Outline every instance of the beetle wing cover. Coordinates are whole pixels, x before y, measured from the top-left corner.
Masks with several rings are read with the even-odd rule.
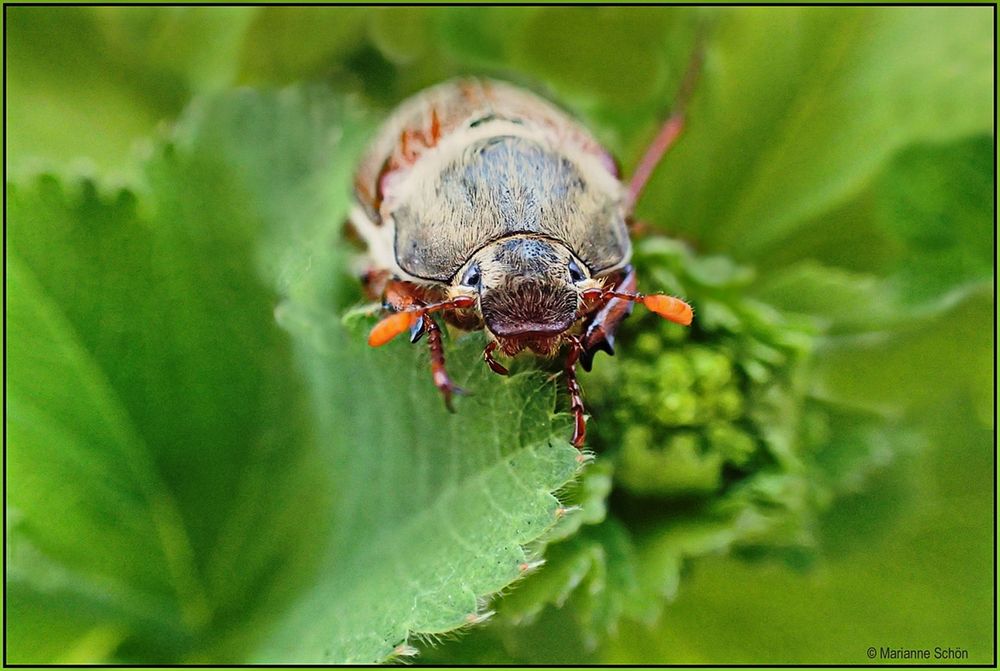
[[[357,173],[355,193],[374,224],[395,226],[395,257],[401,269],[417,277],[447,282],[476,250],[492,241],[516,233],[532,233],[551,237],[564,243],[596,274],[621,265],[629,257],[630,245],[624,218],[622,191],[611,157],[584,128],[556,107],[533,94],[499,82],[460,79],[434,87],[405,102],[381,131]]]
[[[476,250],[493,241],[516,233],[531,233],[551,237],[565,244],[596,274],[621,263],[629,248],[628,234],[618,202],[602,190],[591,187],[571,161],[526,139],[508,136],[499,136],[480,141],[468,148],[468,153],[435,174],[420,175],[427,183],[417,184],[407,200],[392,213],[396,226],[395,250],[397,261],[403,269],[417,276],[443,281],[451,278]]]

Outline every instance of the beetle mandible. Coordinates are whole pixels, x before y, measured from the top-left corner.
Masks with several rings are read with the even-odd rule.
[[[446,373],[440,326],[432,315],[438,313],[450,324],[464,330],[485,329],[488,339],[482,358],[495,373],[508,374],[495,355],[512,356],[524,350],[550,358],[565,349],[564,372],[575,422],[572,444],[583,447],[587,420],[575,369],[577,362],[589,372],[594,354],[601,349],[612,355],[615,331],[637,301],[668,320],[689,326],[693,308],[677,297],[637,294],[628,227],[634,205],[653,170],[680,133],[687,101],[700,63],[697,55],[686,73],[673,111],[628,182],[621,180],[614,159],[584,127],[560,109],[532,93],[497,80],[456,79],[427,89],[404,102],[383,126],[363,158],[355,178],[355,203],[349,222],[366,243],[374,267],[365,274],[367,287],[391,312],[370,331],[369,344],[378,347],[407,330],[413,343],[427,334],[433,380],[451,411],[453,394],[461,393]]]

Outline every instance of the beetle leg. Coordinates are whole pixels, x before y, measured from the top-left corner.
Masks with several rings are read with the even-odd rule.
[[[509,375],[509,370],[495,360],[492,353],[497,349],[498,345],[497,341],[493,340],[487,345],[483,352],[483,358],[487,365],[496,373],[500,375]]]
[[[430,315],[424,314],[422,318],[427,335],[431,363],[432,377],[435,385],[442,394],[446,406],[449,412],[455,412],[452,401],[453,394],[464,394],[465,392],[454,384],[448,375],[445,368],[445,358],[440,327]]]
[[[582,368],[587,372],[591,371],[593,358],[597,351],[602,350],[614,356],[614,340],[617,329],[623,320],[631,313],[634,302],[613,296],[600,310],[596,312],[586,325],[582,337],[582,351],[579,357]],[[637,282],[633,266],[626,266],[624,277],[613,287],[617,291],[632,293],[635,289]]]
[[[675,98],[669,118],[665,121],[660,130],[645,152],[629,182],[626,205],[627,211],[631,213],[643,190],[657,166],[679,137],[684,127],[687,109],[689,103],[699,76],[704,58],[704,34],[699,34],[685,73]]]
[[[567,387],[570,397],[571,407],[574,417],[574,431],[572,439],[572,444],[579,449],[583,447],[586,435],[586,419],[581,390],[576,374],[575,366],[583,350],[582,344],[579,338],[572,335],[569,340],[570,344],[570,350],[564,364]]]
[[[436,326],[434,322],[423,321],[426,315],[433,312],[468,308],[475,303],[475,296],[462,295],[443,301],[427,304],[410,294],[397,294],[391,284],[386,293],[385,302],[386,308],[392,312],[376,324],[369,334],[368,345],[375,347],[382,346],[406,330],[410,331],[411,342],[418,341],[429,324]]]

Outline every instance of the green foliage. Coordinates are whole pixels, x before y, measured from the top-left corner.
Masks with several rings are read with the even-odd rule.
[[[439,663],[860,663],[868,645],[940,642],[968,647],[975,663],[990,660],[993,454],[993,56],[989,8],[237,7],[14,7],[7,12],[8,198],[7,657],[15,662],[373,662],[408,656]],[[682,139],[648,186],[637,213],[654,233],[636,247],[641,290],[680,294],[695,304],[695,325],[685,330],[637,310],[621,329],[615,358],[599,356],[584,383],[597,459],[582,469],[568,437],[562,385],[527,363],[510,380],[491,375],[480,362],[481,334],[448,337],[448,370],[471,394],[449,416],[430,380],[426,350],[399,342],[373,352],[363,341],[375,313],[361,301],[341,229],[356,156],[387,109],[423,86],[460,74],[499,76],[543,92],[581,116],[630,171],[672,101],[699,38],[706,56]],[[458,639],[444,634],[487,618]]]
[[[569,425],[564,421],[552,422],[554,395],[534,374],[524,374],[502,381],[475,363],[483,341],[474,336],[452,349],[461,372],[457,382],[476,393],[460,404],[460,415],[450,417],[437,398],[431,399],[425,366],[414,366],[413,355],[403,342],[386,352],[364,352],[363,333],[353,330],[353,348],[337,327],[329,324],[315,332],[317,317],[283,315],[290,331],[309,333],[303,358],[311,372],[318,403],[334,410],[321,428],[338,481],[334,529],[319,575],[257,657],[262,662],[376,662],[386,659],[409,633],[440,634],[484,617],[478,597],[499,590],[520,576],[530,558],[521,547],[557,522],[559,503],[549,492],[562,486],[577,471],[577,451],[565,442]],[[343,384],[331,385],[343,375],[372,385],[364,394]],[[400,396],[421,399],[427,403],[399,403]]]
[[[11,366],[8,386],[10,482],[6,501],[15,514],[9,540],[26,549],[7,576],[44,593],[51,583],[72,595],[90,595],[106,612],[100,621],[78,621],[78,627],[102,627],[105,619],[146,639],[143,654],[171,658],[210,625],[225,629],[244,610],[258,603],[254,596],[281,575],[283,564],[317,532],[310,524],[289,524],[321,504],[301,385],[286,372],[292,363],[289,343],[269,322],[273,297],[255,277],[241,209],[216,189],[183,191],[180,182],[164,197],[142,203],[131,192],[101,195],[90,181],[71,188],[48,176],[27,187],[9,187],[8,308]],[[260,532],[269,542],[250,542],[249,531]],[[26,660],[41,661],[26,643]],[[265,501],[262,489],[276,493]]]
[[[503,381],[477,365],[475,336],[453,348],[453,370],[463,385],[478,392],[449,417],[429,380],[424,355],[403,345],[372,353],[364,343],[363,328],[340,326],[335,299],[343,275],[342,254],[335,251],[354,139],[349,109],[320,92],[291,90],[275,95],[238,94],[200,103],[147,164],[143,190],[103,193],[89,180],[68,187],[52,176],[8,188],[11,374],[9,403],[11,587],[28,618],[38,598],[50,599],[69,622],[65,645],[104,643],[95,653],[109,659],[246,659],[265,637],[262,659],[317,661],[381,661],[412,633],[434,633],[460,626],[477,613],[478,599],[517,578],[527,557],[522,547],[557,521],[555,491],[579,468],[564,417],[554,415],[553,387],[529,372]],[[49,661],[38,640],[44,628],[16,642],[19,660]],[[344,384],[364,379],[366,391]]]
[[[762,8],[722,11],[707,57],[705,83],[692,105],[690,131],[639,212],[672,232],[689,235],[709,250],[723,250],[741,259],[759,260],[797,234],[804,224],[834,204],[858,192],[899,148],[913,142],[953,139],[990,129],[990,112],[983,99],[991,77],[989,20],[985,12],[958,12],[945,8],[879,8],[821,9],[801,7],[778,12]],[[761,35],[785,36],[777,39],[760,39]]]
[[[911,146],[894,157],[861,195],[837,208],[787,244],[772,259],[781,268],[761,280],[758,289],[761,295],[789,310],[814,315],[842,335],[897,323],[917,312],[929,315],[957,302],[992,276],[992,252],[984,243],[992,234],[990,163],[992,159],[992,137],[977,135],[954,143]]]
[[[785,467],[796,457],[790,439],[779,427],[794,426],[802,387],[803,367],[813,348],[808,326],[795,323],[743,295],[751,274],[720,257],[696,259],[679,244],[657,239],[638,247],[635,261],[638,271],[653,283],[692,302],[698,309],[695,326],[687,329],[646,314],[637,315],[639,321],[618,340],[629,358],[598,360],[591,395],[604,421],[597,424],[599,439],[609,450],[616,450],[616,478],[632,493],[674,496],[712,494],[723,486],[723,470],[746,472],[770,463]]]
[[[963,642],[954,644],[969,651],[968,663],[992,663],[992,584],[993,531],[982,520],[992,518],[993,479],[982,476],[993,468],[993,432],[980,424],[963,397],[952,397],[921,427],[928,449],[905,456],[868,483],[862,492],[839,501],[821,519],[824,558],[809,572],[791,572],[766,562],[747,562],[732,556],[704,557],[686,578],[678,596],[655,627],[627,626],[602,652],[601,659],[609,663],[638,663],[650,659],[668,659],[683,663],[742,663],[751,658],[762,664],[801,663],[861,664],[867,646],[883,639],[934,640],[945,632]]]

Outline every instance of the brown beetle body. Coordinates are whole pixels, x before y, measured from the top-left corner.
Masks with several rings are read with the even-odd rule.
[[[629,267],[631,245],[626,224],[635,192],[620,181],[613,159],[583,127],[559,109],[531,93],[501,82],[467,79],[437,85],[404,102],[384,126],[361,163],[355,180],[356,202],[350,222],[367,244],[375,270],[367,276],[379,279],[384,286],[370,285],[393,310],[412,312],[412,318],[391,317],[371,336],[369,343],[378,345],[409,327],[412,341],[428,332],[435,380],[450,408],[453,387],[444,370],[439,328],[429,313],[439,311],[451,324],[466,329],[484,328],[491,339],[483,356],[494,372],[507,372],[493,357],[495,350],[509,356],[525,349],[550,357],[569,343],[566,373],[577,423],[574,444],[583,445],[583,408],[573,367],[579,358],[586,369],[598,348],[610,352],[614,330],[641,295],[634,294],[634,278]]]
[[[611,157],[584,128],[560,110],[535,95],[501,82],[459,79],[433,87],[406,101],[385,125],[359,167],[354,186],[360,209],[352,214],[353,223],[365,237],[378,264],[416,280],[449,281],[472,253],[488,243],[514,233],[538,233],[569,244],[600,272],[625,263],[631,249],[625,221],[624,190]]]

